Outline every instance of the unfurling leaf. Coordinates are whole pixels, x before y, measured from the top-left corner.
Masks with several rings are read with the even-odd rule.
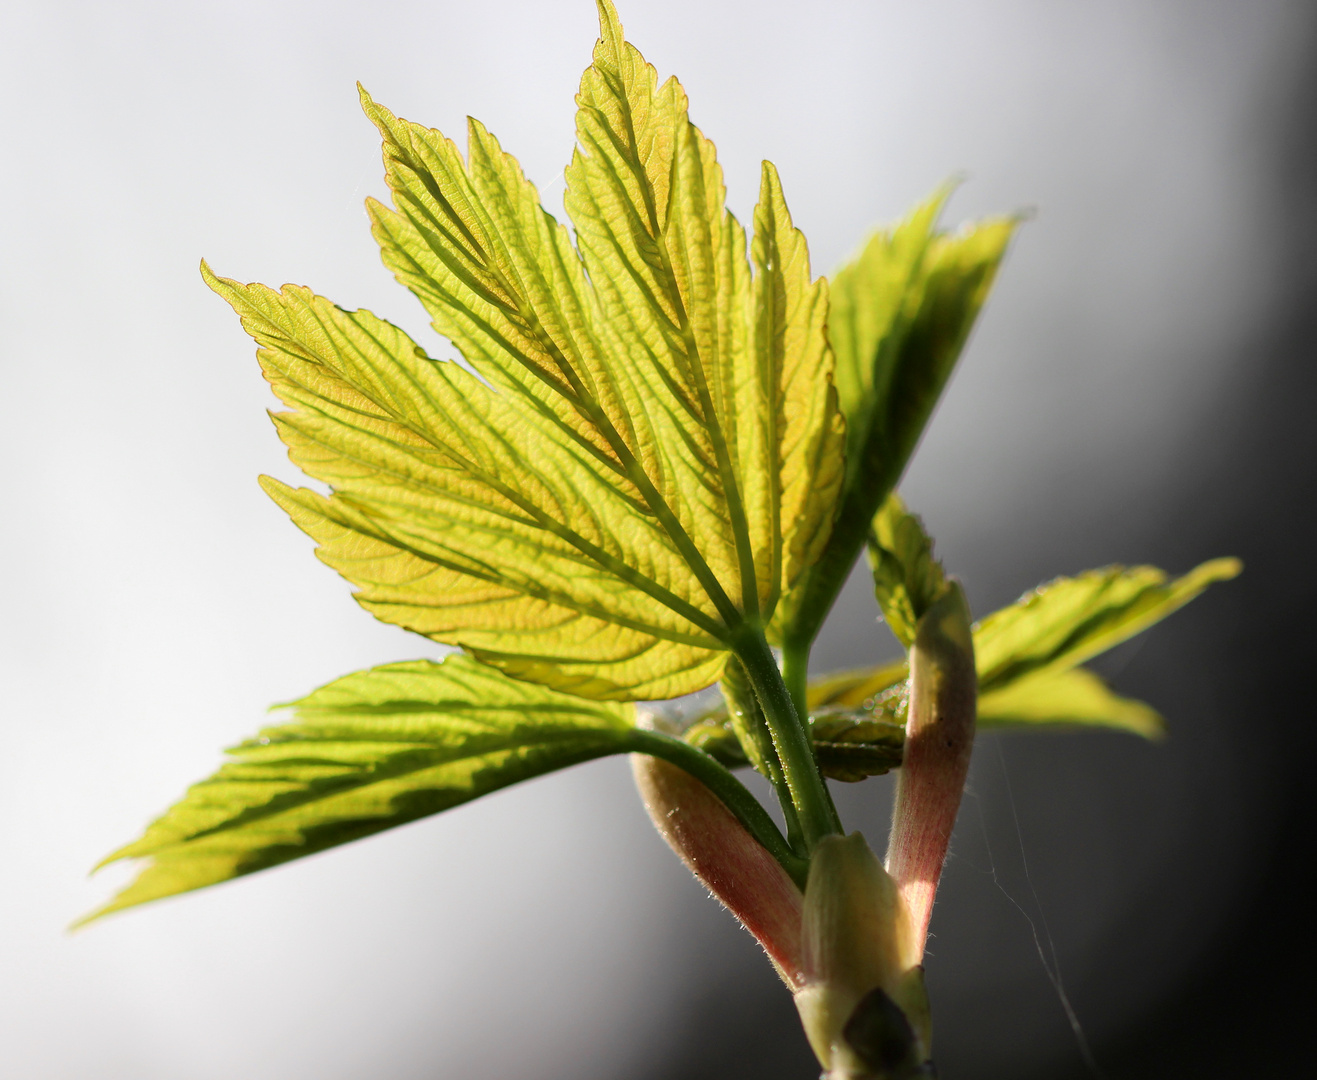
[[[897,695],[876,708],[822,710],[810,718],[814,746],[824,775],[839,781],[854,782],[885,773],[901,765],[905,738],[904,697]]]
[[[809,717],[811,738],[819,769],[826,778],[846,782],[855,782],[900,767],[904,742],[905,699],[903,682],[882,701],[858,708],[824,707]],[[696,720],[681,736],[686,742],[706,753],[730,769],[752,764],[724,708]]]
[[[749,257],[744,229],[724,208],[724,186],[712,145],[688,120],[684,93],[674,79],[664,83],[623,36],[611,5],[602,0],[600,40],[578,96],[578,149],[567,171],[567,205],[578,240],[540,206],[536,190],[488,131],[472,120],[466,158],[443,134],[398,118],[362,94],[364,110],[381,131],[392,209],[371,200],[369,209],[385,263],[418,298],[470,367],[431,359],[400,330],[364,311],[348,312],[300,287],[272,290],[206,275],[257,340],[266,377],[289,410],[275,420],[295,464],[333,489],[330,497],[266,480],[266,489],[319,545],[320,557],[359,587],[358,600],[380,619],[466,649],[515,676],[597,699],[658,699],[694,691],[716,680],[741,625],[762,629],[827,539],[842,478],[842,431],[826,334],[827,283],[812,280],[804,239],[791,223],[774,168],[765,162]]]
[[[138,840],[105,859],[150,858],[135,882],[89,918],[254,872],[424,817],[525,779],[604,755],[632,750],[634,705],[587,701],[507,677],[463,655],[451,655],[441,662],[417,661],[390,664],[340,678],[287,707],[295,709],[296,721],[268,729],[229,751],[234,760],[194,787]]]
[[[933,544],[918,517],[908,512],[899,496],[892,492],[874,517],[869,538],[869,557],[874,580],[876,597],[887,624],[905,648],[911,648],[919,618],[933,605],[945,587],[945,577],[942,565],[932,556]]]
[[[1018,218],[991,218],[956,233],[936,233],[934,225],[951,188],[945,186],[891,230],[877,231],[854,261],[840,271],[832,281],[829,335],[835,352],[838,395],[846,423],[846,469],[838,518],[826,547],[792,598],[792,621],[782,636],[797,645],[812,641],[862,547],[875,514],[900,478],[944,388],[986,298]]]

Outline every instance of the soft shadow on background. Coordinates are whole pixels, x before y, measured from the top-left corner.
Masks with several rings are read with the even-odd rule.
[[[247,280],[307,282],[346,307],[366,306],[423,335],[424,316],[378,264],[360,202],[384,190],[374,134],[356,109],[354,79],[395,110],[459,136],[468,110],[500,136],[557,211],[572,137],[572,95],[596,33],[586,0],[466,9],[452,3],[280,3],[13,4],[0,17],[0,74],[9,108],[0,119],[0,369],[4,373],[3,686],[0,1073],[38,1080],[445,1077],[799,1080],[815,1072],[789,1000],[751,939],[705,896],[647,826],[622,761],[596,763],[290,867],[118,917],[70,938],[62,929],[124,879],[83,875],[264,721],[264,709],[352,669],[438,650],[367,617],[253,483],[259,471],[295,477],[262,413],[271,403],[236,319],[199,283],[197,258]],[[663,74],[678,74],[727,171],[732,209],[748,218],[761,155],[775,160],[820,274],[832,271],[870,229],[961,168],[970,174],[948,218],[1036,206],[903,489],[982,614],[1050,576],[1110,562],[1151,562],[1179,572],[1212,555],[1241,555],[1247,572],[1103,662],[1119,691],[1149,700],[1170,718],[1171,738],[1156,746],[1109,734],[981,737],[935,920],[928,971],[946,1080],[1302,1076],[1313,1007],[1314,936],[1307,873],[1314,833],[1312,706],[1317,323],[1317,12],[1302,2],[740,4],[635,0],[620,7],[629,35]],[[815,653],[820,669],[868,663],[893,650],[858,574]],[[837,789],[844,817],[880,844],[891,786],[884,780]]]

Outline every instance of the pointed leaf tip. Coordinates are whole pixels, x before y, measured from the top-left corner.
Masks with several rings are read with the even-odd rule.
[[[138,839],[101,863],[123,858],[147,859],[136,880],[109,902],[78,921],[75,927],[122,909],[252,873],[424,817],[526,779],[595,758],[629,751],[634,727],[634,706],[587,701],[509,678],[465,655],[454,654],[437,663],[427,660],[394,663],[345,676],[290,704],[297,714],[291,722],[271,727],[229,751],[230,759],[211,777],[194,786]]]
[[[624,38],[623,28],[614,4],[609,0],[596,0],[597,11],[599,20],[601,39],[617,52]]]

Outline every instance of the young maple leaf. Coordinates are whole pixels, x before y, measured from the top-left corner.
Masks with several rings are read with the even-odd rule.
[[[745,230],[724,207],[724,184],[713,146],[688,119],[685,93],[674,78],[659,85],[654,70],[627,41],[609,0],[600,0],[601,36],[578,93],[578,148],[568,169],[566,203],[578,241],[539,204],[536,189],[483,125],[471,120],[467,158],[443,134],[397,118],[362,92],[364,110],[381,131],[394,208],[368,204],[385,263],[428,309],[435,328],[457,346],[467,365],[432,359],[402,331],[365,311],[347,312],[302,287],[245,286],[204,272],[259,344],[263,371],[289,411],[274,417],[295,464],[333,489],[329,497],[264,479],[266,490],[319,545],[319,556],[359,587],[358,600],[377,617],[469,651],[513,675],[593,698],[654,699],[684,694],[714,682],[736,641],[765,632],[783,595],[817,556],[828,536],[844,471],[843,434],[826,331],[826,282],[812,280],[805,240],[792,224],[773,165],[765,162],[748,259]]]
[[[976,725],[1100,725],[1155,736],[1163,723],[1151,706],[1119,697],[1081,663],[1150,626],[1240,566],[1217,559],[1174,581],[1153,567],[1111,567],[1052,582],[973,626],[962,587],[933,557],[932,539],[893,491],[953,369],[1020,219],[993,217],[949,235],[936,229],[947,185],[891,229],[877,231],[832,284],[812,279],[804,237],[793,227],[774,167],[765,161],[751,239],[729,211],[713,146],[688,120],[685,94],[626,42],[610,0],[599,0],[601,35],[577,98],[578,147],[565,175],[574,236],[543,209],[516,161],[474,120],[465,157],[443,134],[396,117],[361,91],[363,109],[381,132],[392,208],[367,200],[384,263],[421,302],[463,361],[433,359],[396,326],[290,285],[278,291],[203,274],[257,340],[263,372],[288,410],[273,417],[293,461],[331,493],[262,482],[376,616],[472,654],[390,664],[340,678],[292,704],[296,717],[234,747],[229,761],[110,859],[148,859],[138,878],[93,917],[264,869],[449,808],[528,778],[605,755],[632,753],[644,801],[665,839],[760,940],[793,993],[818,1060],[834,1080],[931,1076],[928,1002],[920,964],[932,905],[965,782]],[[909,661],[808,681],[809,646],[867,541],[878,603]],[[886,867],[859,833],[846,836],[822,777],[856,781],[900,767]],[[667,731],[633,701],[680,696],[722,678],[724,704]],[[750,763],[778,794],[786,835],[728,768]]]

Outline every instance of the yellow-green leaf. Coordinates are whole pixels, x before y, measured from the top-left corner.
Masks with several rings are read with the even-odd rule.
[[[830,706],[857,708],[904,683],[908,676],[908,663],[903,659],[875,667],[830,673],[809,680],[807,700],[810,711]]]
[[[580,246],[544,208],[517,163],[478,122],[471,121],[466,158],[443,134],[397,117],[362,93],[363,108],[381,131],[392,209],[372,200],[369,214],[387,266],[417,296],[468,366],[433,359],[397,328],[363,311],[347,312],[300,287],[272,290],[206,275],[256,337],[265,374],[289,410],[275,419],[294,461],[332,494],[265,481],[267,490],[318,543],[320,557],[359,587],[358,600],[381,619],[467,649],[510,674],[590,697],[630,700],[674,697],[714,682],[741,625],[768,627],[782,598],[826,540],[842,475],[842,430],[826,333],[826,284],[811,280],[804,240],[791,223],[774,170],[766,163],[750,259],[744,230],[727,211],[714,148],[687,119],[684,94],[674,79],[663,84],[623,36],[611,4],[601,3],[601,38],[578,97],[579,148],[568,171],[568,201]]]
[[[900,365],[900,348],[911,319],[918,314],[924,260],[934,236],[937,220],[952,190],[944,185],[893,227],[876,230],[855,258],[833,277],[829,330],[836,358],[836,376],[841,407],[847,419],[847,457],[852,477],[862,461],[865,443],[876,424],[884,423],[883,412],[890,407],[891,382]]]
[[[908,511],[899,496],[892,492],[874,517],[870,533],[868,548],[877,601],[889,628],[906,649],[911,647],[919,619],[937,599],[945,586],[945,576],[942,566],[932,555],[933,541],[927,534],[920,519]]]
[[[430,815],[530,777],[632,747],[634,705],[587,701],[513,679],[458,653],[439,663],[420,661],[396,663],[345,676],[293,703],[295,722],[269,728],[228,752],[233,759],[210,778],[196,785],[139,839],[105,859],[149,858],[135,882],[87,919],[267,868]]]
[[[974,628],[974,647],[979,684],[978,717],[982,726],[1106,726],[1156,738],[1164,729],[1164,720],[1149,705],[1114,694],[1096,674],[1076,666],[1145,630],[1193,599],[1212,583],[1231,579],[1241,571],[1238,559],[1212,559],[1175,581],[1156,567],[1109,567],[1049,582],[980,621]],[[893,719],[903,719],[899,701],[909,673],[904,659],[872,668],[831,674],[809,680],[808,697],[810,712],[830,708],[888,711]]]
[[[1242,568],[1238,559],[1226,558],[1208,561],[1174,581],[1162,570],[1149,566],[1126,567],[1113,566],[1086,572],[1072,578],[1058,578],[1024,595],[1018,602],[983,619],[975,628],[975,650],[982,693],[1002,688],[1031,673],[1065,670],[1094,657],[1148,628],[1199,595],[1210,584],[1234,578]]]
[[[650,515],[628,514],[625,530],[615,532],[595,509],[616,500],[617,490],[578,443],[556,438],[553,420],[509,394],[494,392],[459,364],[430,361],[401,331],[364,311],[345,312],[307,290],[290,286],[279,292],[212,277],[207,280],[242,314],[244,326],[257,340],[263,369],[279,397],[295,409],[274,419],[295,463],[334,489],[331,497],[265,480],[266,489],[319,544],[319,557],[360,587],[358,600],[381,619],[474,651],[496,648],[506,665],[537,662],[536,653],[553,649],[558,686],[604,697],[620,682],[656,698],[680,691],[683,677],[707,682],[718,675],[723,624],[697,605],[706,600]],[[523,461],[539,435],[534,469]]]
[[[693,536],[722,539],[727,561],[741,566],[743,609],[757,608],[765,619],[826,542],[842,477],[843,428],[832,381],[833,358],[826,338],[826,283],[812,281],[805,239],[792,223],[774,167],[764,162],[752,249],[753,275],[745,261],[745,232],[724,206],[725,188],[712,144],[688,121],[686,95],[674,78],[659,85],[656,72],[624,38],[611,2],[600,0],[601,37],[578,92],[578,148],[566,172],[566,205],[605,318],[625,354],[633,357],[638,403],[650,413],[662,472],[672,476],[676,500],[688,492]],[[757,596],[748,589],[750,563],[757,569]],[[721,493],[723,507],[708,497]]]
[[[1115,694],[1099,676],[1083,667],[1026,676],[980,696],[978,702],[978,722],[981,727],[1019,726],[1096,726],[1120,729],[1148,738],[1157,738],[1164,734],[1165,722],[1158,712],[1144,703]]]

